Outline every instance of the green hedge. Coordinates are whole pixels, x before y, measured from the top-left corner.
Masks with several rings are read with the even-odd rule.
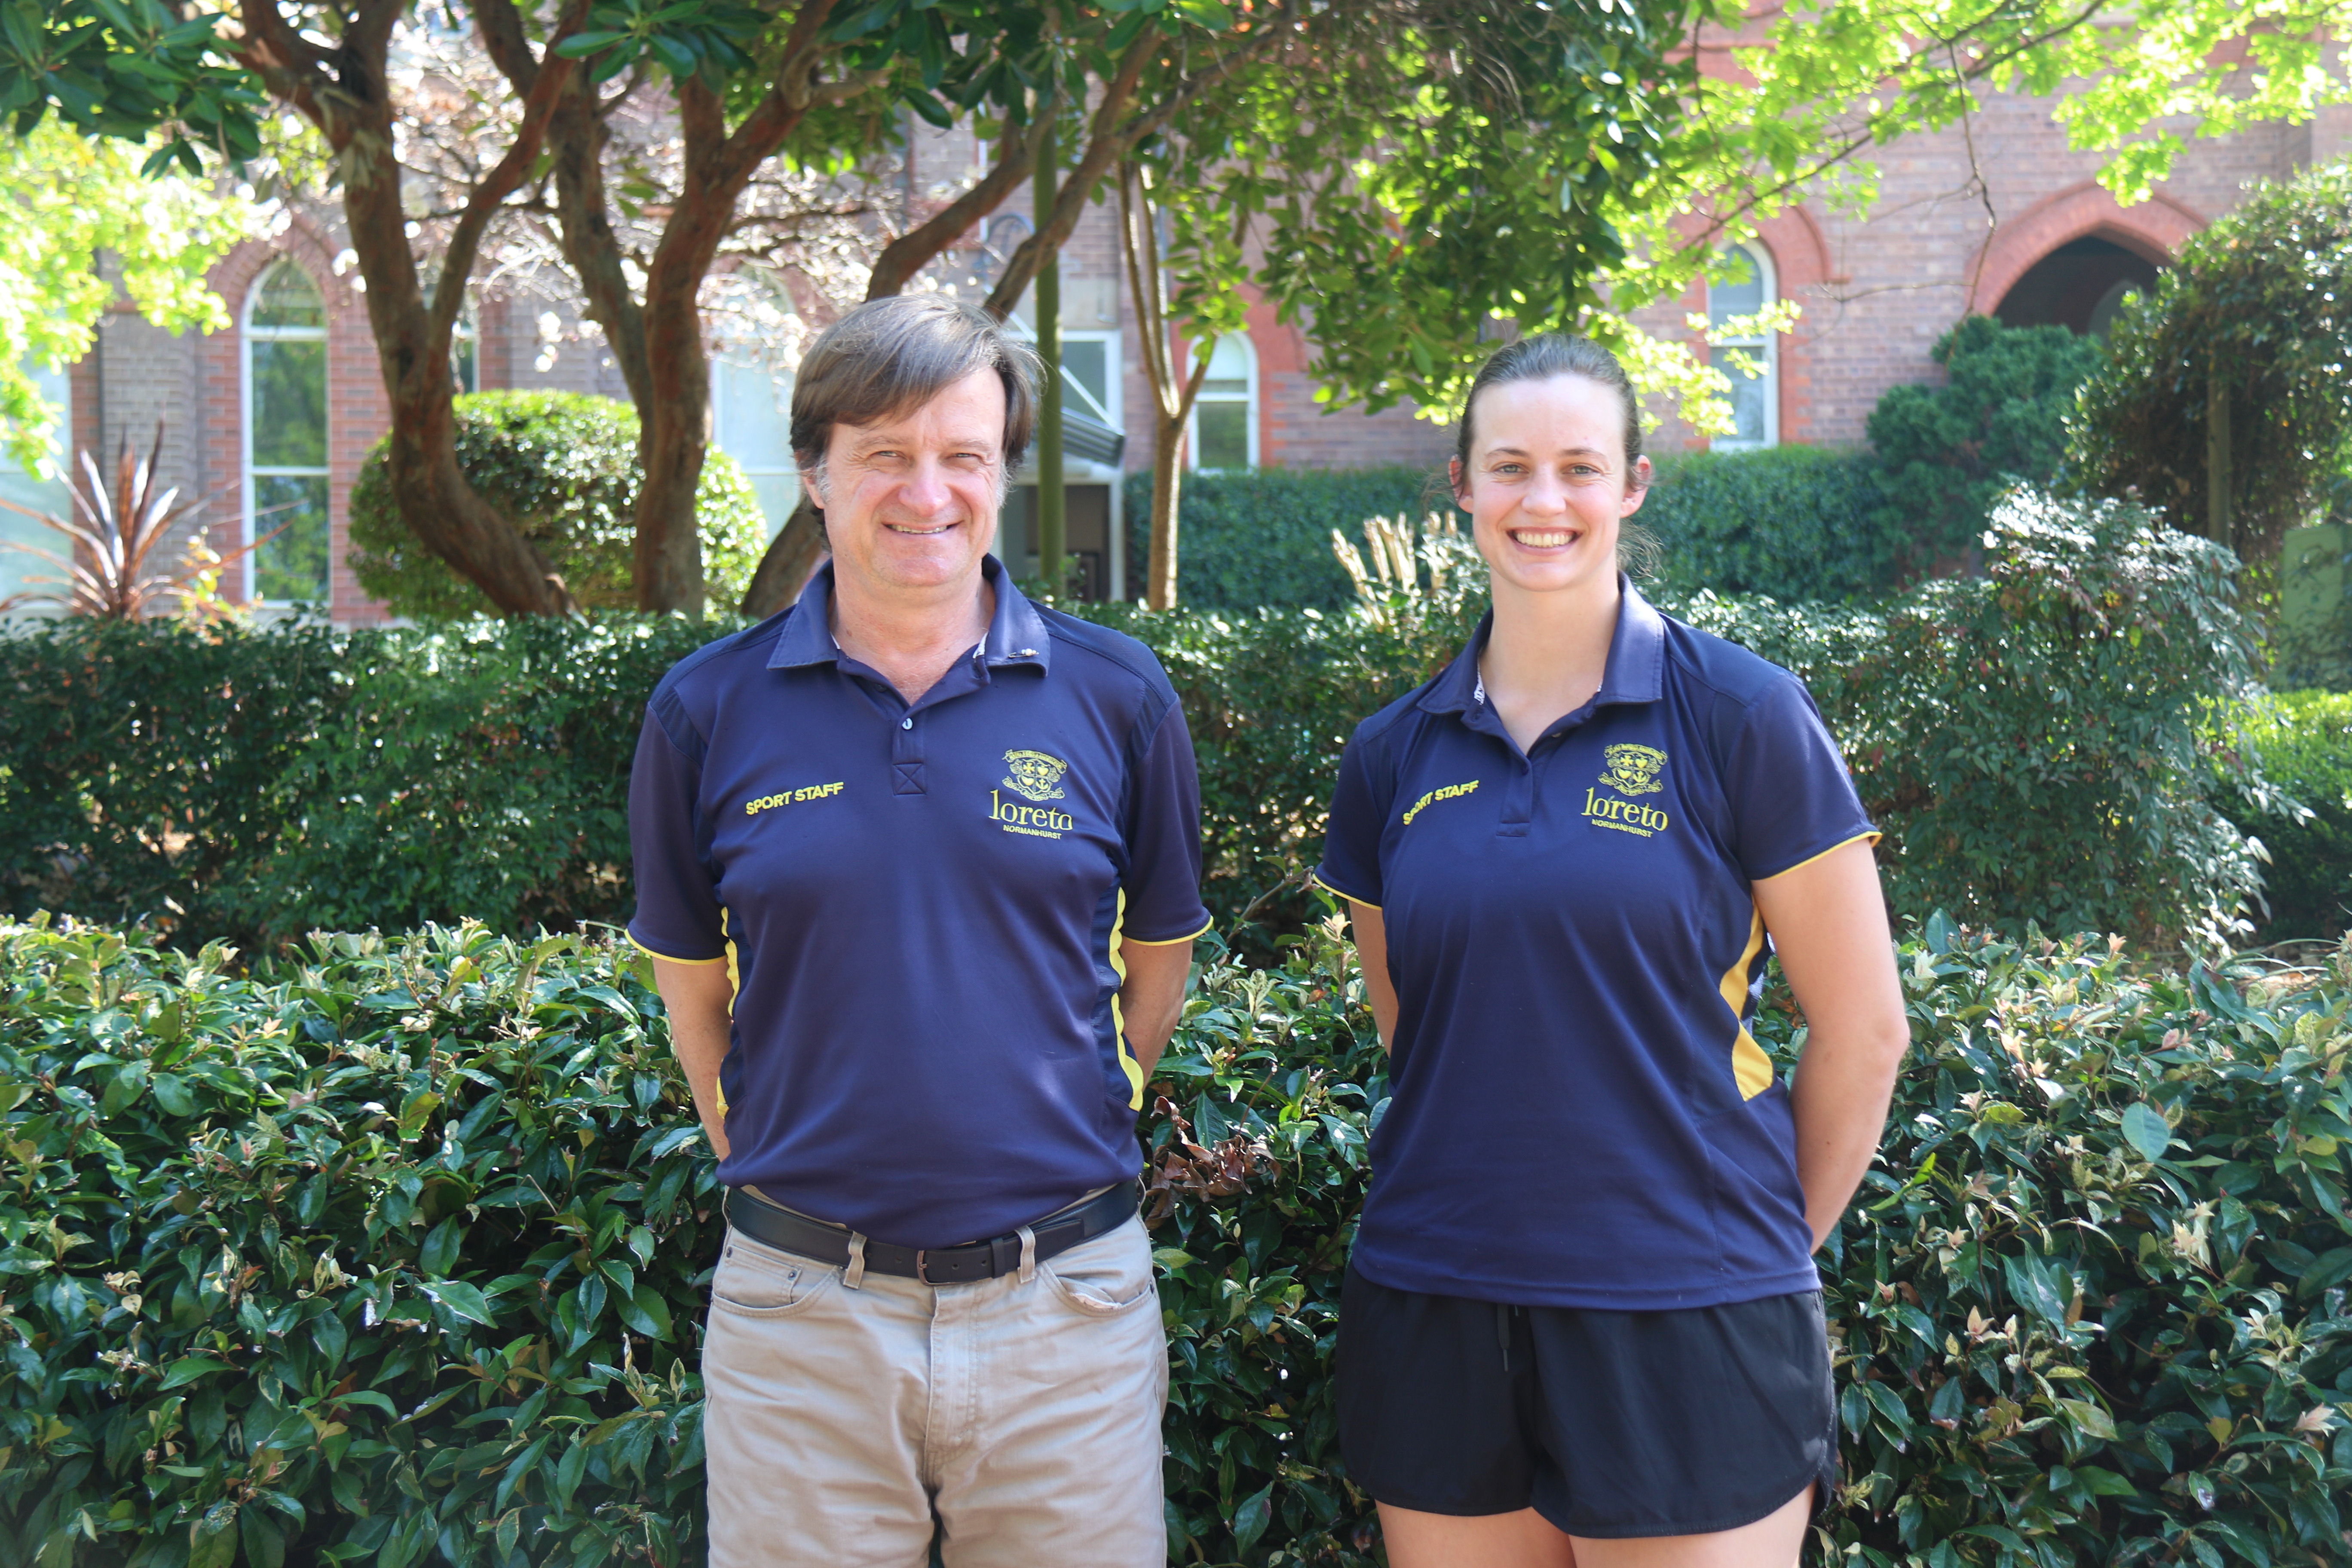
[[[458,466],[482,496],[537,544],[583,606],[605,611],[634,609],[634,517],[639,470],[637,416],[629,404],[587,394],[504,390],[458,395],[455,402]],[[362,589],[399,616],[444,618],[486,614],[493,608],[481,590],[420,546],[394,507],[387,473],[387,437],[363,460],[351,500],[351,565]],[[714,447],[708,453],[695,495],[708,597],[714,606],[738,604],[765,548],[769,532],[756,494],[734,459]]]
[[[1352,585],[1332,554],[1329,537],[1335,529],[1352,541],[1360,540],[1362,521],[1372,515],[1419,518],[1433,509],[1450,508],[1442,469],[1398,466],[1352,470],[1269,468],[1216,474],[1185,473],[1180,493],[1179,603],[1199,609],[1253,609],[1258,606],[1340,608],[1353,602]],[[1144,470],[1126,476],[1123,503],[1129,540],[1129,598],[1139,599],[1149,558],[1151,509],[1151,474]]]
[[[1635,519],[1663,547],[1656,581],[1663,589],[1759,595],[1788,602],[1840,602],[1874,597],[1894,589],[1914,553],[1910,532],[1885,519],[1887,499],[1878,462],[1870,455],[1805,447],[1781,447],[1751,451],[1670,455],[1657,460],[1657,479]]]
[[[239,977],[216,949],[188,959],[102,930],[0,924],[0,1564],[223,1568],[372,1560],[382,1568],[700,1560],[698,1330],[719,1227],[709,1164],[637,957],[574,938],[509,942],[478,930],[315,939],[288,963]],[[2168,1563],[2339,1563],[2352,1468],[2352,1227],[2343,1210],[2352,1093],[2352,948],[2324,970],[2142,971],[2109,943],[1994,942],[1937,920],[1900,956],[1918,1047],[1900,1085],[1887,1145],[1824,1266],[1842,1395],[1844,1470],[1822,1554],[1853,1564],[1989,1568]],[[1203,967],[1143,1120],[1173,1380],[1166,1428],[1172,1562],[1370,1565],[1378,1526],[1336,1456],[1329,1374],[1341,1266],[1364,1191],[1366,1132],[1387,1091],[1360,979],[1330,926],[1312,926],[1276,968]],[[1757,1032],[1785,1068],[1797,1029],[1776,990]]]
[[[2243,740],[2278,795],[2264,808],[2247,801],[2242,814],[2247,828],[2262,840],[2269,860],[2264,875],[2268,913],[2257,940],[2267,942],[2337,937],[2352,925],[2352,694],[2320,691],[2285,692],[2253,705],[2244,721]]]
[[[646,699],[668,665],[710,638],[713,626],[677,617],[477,621],[442,629],[361,629],[333,634],[313,625],[211,627],[65,619],[16,627],[0,638],[0,910],[24,914],[42,908],[148,925],[191,949],[218,936],[245,942],[285,941],[314,927],[388,928],[472,915],[502,928],[625,919],[630,908],[625,782]]]
[[[473,623],[439,631],[268,632],[53,623],[0,637],[0,895],[17,914],[41,909],[154,923],[187,947],[216,935],[275,942],[315,927],[389,929],[472,916],[501,929],[618,919],[627,912],[625,781],[642,703],[665,668],[726,624],[614,617]],[[1898,908],[2022,930],[2026,921],[2220,942],[2257,871],[2243,838],[2215,808],[2236,790],[2267,801],[2260,779],[2227,764],[2235,749],[2204,720],[2209,704],[2251,689],[2250,648],[2221,552],[2120,506],[2020,501],[1999,518],[1984,578],[1932,581],[1867,610],[1662,593],[1666,607],[1790,667],[1807,679],[1848,752],[1864,801],[1889,835],[1884,854]],[[1202,765],[1208,899],[1222,920],[1251,911],[1286,930],[1306,915],[1302,874],[1318,851],[1337,760],[1355,722],[1442,668],[1481,612],[1480,576],[1457,539],[1447,588],[1366,607],[1145,615],[1125,605],[1084,607],[1153,647],[1181,695]]]

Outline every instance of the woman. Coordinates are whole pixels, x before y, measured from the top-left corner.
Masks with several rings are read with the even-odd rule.
[[[1618,571],[1619,532],[1649,483],[1635,395],[1616,360],[1587,340],[1544,336],[1501,350],[1474,382],[1450,476],[1492,576],[1493,612],[1445,673],[1361,724],[1346,750],[1319,879],[1348,900],[1374,1015],[1392,1055],[1393,1099],[1373,1139],[1375,1175],[1343,1295],[1339,1391],[1342,1447],[1353,1479],[1378,1500],[1394,1568],[1789,1568],[1835,1476],[1835,1421],[1814,1251],[1834,1226],[1874,1156],[1907,1030],[1871,846],[1876,838],[1811,700],[1793,675],[1653,610]],[[1786,1089],[1748,1033],[1769,938],[1811,1027],[1801,1068]]]

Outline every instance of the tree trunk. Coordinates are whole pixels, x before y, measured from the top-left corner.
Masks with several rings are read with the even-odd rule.
[[[387,478],[400,516],[422,544],[482,588],[496,607],[509,614],[560,614],[576,607],[538,549],[475,490],[457,466],[448,332],[442,320],[453,321],[458,301],[453,297],[439,313],[426,307],[409,243],[380,56],[344,76],[373,78],[373,94],[346,93],[365,107],[344,122],[344,208],[349,234],[366,286],[363,297],[390,403]],[[451,291],[463,289],[462,268]]]
[[[2231,470],[2232,439],[2229,388],[2217,365],[2209,369],[2206,441],[2207,489],[2206,537],[2225,546],[2232,543],[2231,492],[2233,477]]]
[[[1059,267],[1057,249],[1045,253],[1034,280],[1035,345],[1045,376],[1036,434],[1035,473],[1038,572],[1050,595],[1058,596],[1066,583],[1066,527],[1064,435],[1064,395],[1059,329]],[[1036,105],[1043,125],[1034,167],[1034,212],[1037,230],[1043,233],[1051,222],[1059,193],[1056,136],[1052,121],[1059,105],[1048,96]]]
[[[1174,608],[1178,601],[1178,574],[1180,559],[1180,504],[1184,419],[1160,416],[1157,418],[1153,464],[1153,495],[1146,597],[1147,609],[1157,612]]]
[[[742,613],[762,620],[791,605],[825,556],[826,547],[823,527],[810,499],[804,492],[791,516],[766,550],[740,604]]]

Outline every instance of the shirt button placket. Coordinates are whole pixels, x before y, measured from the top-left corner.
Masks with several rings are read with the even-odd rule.
[[[893,793],[899,795],[926,795],[924,756],[919,730],[916,728],[913,713],[904,715],[893,733],[892,763]]]
[[[1530,759],[1521,755],[1512,757],[1512,770],[1506,779],[1499,815],[1497,837],[1527,837],[1529,831],[1534,784],[1534,767]]]

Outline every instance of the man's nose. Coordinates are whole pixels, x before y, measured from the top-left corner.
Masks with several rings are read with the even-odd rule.
[[[901,505],[929,514],[944,510],[954,500],[949,475],[942,463],[924,458],[915,463],[899,488],[898,499]]]

